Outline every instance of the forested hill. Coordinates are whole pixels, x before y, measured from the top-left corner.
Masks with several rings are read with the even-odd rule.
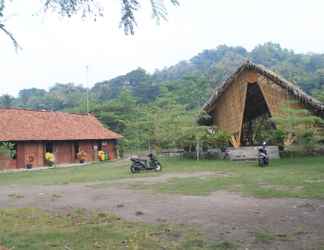
[[[211,50],[206,50],[195,56],[189,60],[180,62],[176,65],[159,70],[152,74],[148,74],[145,70],[140,68],[130,72],[128,74],[111,79],[96,83],[90,91],[91,97],[93,101],[109,101],[119,97],[122,90],[129,90],[139,103],[148,103],[153,101],[160,95],[161,91],[169,91],[178,95],[182,103],[192,106],[200,105],[207,97],[211,90],[226,78],[242,63],[248,59],[255,63],[264,65],[292,81],[299,84],[303,89],[309,93],[317,94],[323,88],[324,82],[324,54],[298,54],[290,50],[282,48],[279,44],[267,43],[266,44],[257,46],[250,52],[242,47],[230,47],[223,45]],[[33,88],[20,90],[18,98],[14,98],[6,95],[0,97],[0,106],[14,106],[37,109],[61,110],[75,108],[83,104],[84,100],[85,88],[72,83],[66,84],[61,84],[55,83],[49,91]],[[199,100],[190,98],[182,95],[195,88],[199,88],[201,92],[198,96]]]
[[[192,72],[196,74],[206,74],[210,80],[216,84],[228,77],[237,67],[245,61],[249,60],[257,64],[261,64],[271,69],[291,81],[298,83],[305,91],[310,92],[319,88],[324,84],[324,54],[295,54],[292,50],[284,49],[278,44],[268,43],[255,47],[250,53],[244,47],[230,47],[223,45],[211,50],[206,50],[202,52],[188,61],[181,62],[176,65],[157,72],[153,76],[156,81],[177,80]]]
[[[248,51],[242,47],[229,47],[224,45],[211,50],[206,50],[187,61],[183,61],[173,66],[157,71],[151,75],[143,69],[139,68],[124,75],[108,80],[96,83],[89,91],[89,111],[94,114],[107,126],[124,135],[123,145],[125,149],[135,148],[146,148],[150,145],[165,147],[179,146],[177,138],[181,137],[181,143],[183,143],[184,134],[188,135],[188,131],[183,131],[184,127],[189,127],[196,122],[195,116],[209,96],[214,88],[225,79],[245,61],[249,60],[257,64],[262,64],[292,81],[299,84],[304,90],[324,101],[324,54],[298,54],[290,50],[282,48],[279,44],[268,43],[255,47],[252,51]],[[17,107],[33,109],[59,110],[74,112],[86,112],[86,90],[83,86],[72,83],[65,84],[57,83],[47,90],[33,88],[20,90],[18,97],[6,95],[0,96],[0,107]],[[190,136],[185,138],[190,141]]]
[[[143,69],[138,69],[127,74],[113,79],[96,84],[92,91],[102,100],[110,99],[117,96],[121,89],[126,88],[131,89],[133,94],[144,101],[151,101],[159,92],[158,87],[165,84],[166,82],[175,81],[171,84],[179,85],[176,83],[189,76],[196,76],[204,77],[210,83],[210,87],[215,87],[230,75],[241,64],[247,60],[249,60],[257,64],[261,64],[273,70],[289,80],[299,84],[306,92],[311,93],[321,88],[324,83],[324,54],[295,54],[292,50],[284,49],[278,44],[268,43],[255,47],[250,53],[244,47],[230,47],[223,45],[211,50],[206,50],[195,56],[188,61],[183,61],[173,66],[157,71],[152,75],[148,75]],[[182,81],[183,87],[187,85]]]

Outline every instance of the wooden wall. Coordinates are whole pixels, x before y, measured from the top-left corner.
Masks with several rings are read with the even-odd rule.
[[[104,148],[104,151],[108,151],[109,155],[109,159],[112,160],[118,159],[117,158],[117,153],[115,144],[111,142],[108,142],[106,146],[102,147]]]
[[[14,159],[10,159],[10,157],[2,155],[0,155],[0,170],[7,169],[15,169],[17,164],[17,161]]]
[[[43,143],[39,142],[18,142],[17,145],[17,168],[24,168],[29,162],[29,158],[33,156],[34,161],[32,163],[33,167],[40,166],[44,166],[44,150]]]
[[[24,168],[25,166],[25,151],[24,142],[17,142],[16,154],[17,164],[17,168]]]
[[[73,153],[74,149],[74,143],[68,142],[55,142],[54,145],[55,156],[55,160],[56,164],[72,163],[75,162],[75,154]]]
[[[0,168],[6,169],[13,168],[25,168],[29,161],[29,157],[32,156],[34,160],[32,164],[34,168],[35,167],[43,166],[46,164],[45,159],[45,146],[46,142],[17,142],[17,149],[16,160],[4,159],[0,158]],[[74,156],[76,155],[74,147],[75,142],[67,141],[68,142],[61,141],[63,142],[57,141],[59,142],[53,142],[53,146],[55,158],[55,163],[58,164],[76,163],[79,160]],[[87,155],[86,161],[90,162],[96,160],[95,154],[98,153],[94,151],[94,147],[97,143],[97,141],[79,141],[79,150],[85,151]],[[117,153],[115,143],[109,140],[104,149],[108,151],[110,159],[117,159]]]
[[[87,154],[87,161],[93,161],[97,158],[95,154],[97,154],[97,152],[94,152],[94,146],[97,145],[97,141],[88,141],[84,142],[80,142],[80,151],[82,150],[86,152]],[[117,159],[117,152],[115,143],[112,142],[114,141],[108,141],[107,144],[102,146],[102,149],[109,154],[109,159],[112,160]]]
[[[96,142],[86,141],[85,142],[81,142],[79,143],[80,151],[84,151],[86,153],[87,157],[86,156],[86,161],[93,161],[95,160],[95,156],[94,147],[96,144]]]

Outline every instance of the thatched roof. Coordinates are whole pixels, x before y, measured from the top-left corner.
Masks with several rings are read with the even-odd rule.
[[[211,108],[219,97],[224,93],[227,88],[241,73],[245,71],[252,70],[268,78],[283,88],[288,90],[289,93],[294,96],[308,107],[314,112],[320,114],[324,115],[324,104],[319,101],[313,97],[304,92],[300,87],[293,83],[287,80],[270,70],[265,68],[263,65],[258,65],[248,61],[242,65],[238,68],[234,74],[233,74],[218,87],[217,87],[212,95],[206,103],[204,104],[203,109],[204,111],[209,112]]]

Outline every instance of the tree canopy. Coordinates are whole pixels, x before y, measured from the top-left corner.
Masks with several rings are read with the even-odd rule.
[[[324,67],[324,54],[297,54],[292,51],[281,48],[279,44],[267,43],[259,46],[249,52],[241,47],[229,47],[224,45],[212,50],[206,50],[190,59],[151,74],[142,69],[138,68],[123,75],[96,83],[89,90],[90,112],[94,114],[107,126],[124,135],[123,148],[130,150],[137,150],[155,147],[159,148],[180,146],[194,149],[198,142],[201,147],[208,145],[221,145],[226,143],[227,135],[218,130],[215,134],[208,134],[205,126],[196,125],[197,116],[203,104],[209,97],[213,90],[243,62],[251,58],[259,64],[264,64],[285,77],[289,80],[297,82],[301,88],[324,101],[323,71]],[[87,88],[73,83],[56,83],[48,90],[33,88],[21,90],[17,97],[6,95],[0,96],[0,107],[17,107],[86,113],[86,96]],[[288,121],[284,120],[277,123],[288,125],[295,116],[291,111],[292,116],[287,116]],[[285,137],[292,133],[282,127]],[[264,133],[256,136],[264,138]]]

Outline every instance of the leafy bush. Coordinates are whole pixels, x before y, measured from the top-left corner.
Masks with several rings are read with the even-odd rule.
[[[276,122],[277,128],[277,134],[283,141],[285,146],[295,146],[295,148],[299,148],[301,150],[306,154],[311,154],[318,145],[323,138],[323,127],[324,121],[319,117],[313,115],[307,110],[299,108],[296,104],[296,102],[287,102],[281,109],[281,114],[272,119]]]
[[[8,143],[0,143],[0,156],[11,157],[11,151],[10,144]]]
[[[207,132],[205,138],[202,140],[204,140],[204,144],[209,148],[224,148],[229,146],[230,135],[226,132],[222,130],[218,129],[213,130],[215,131],[206,130],[209,132]]]

